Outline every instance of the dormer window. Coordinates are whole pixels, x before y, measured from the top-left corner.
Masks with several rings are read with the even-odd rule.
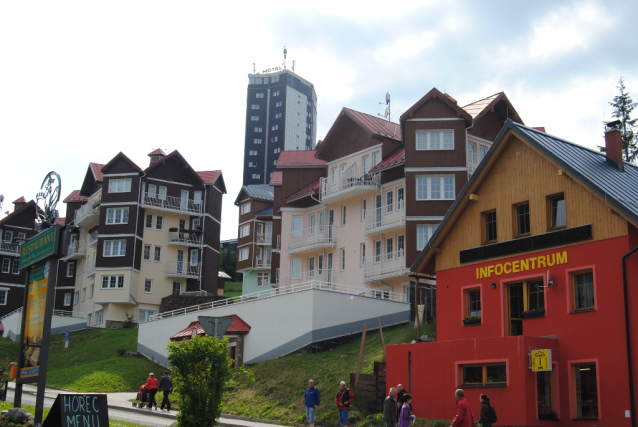
[[[151,156],[150,160],[152,164],[153,163],[156,162],[160,160],[160,156]]]

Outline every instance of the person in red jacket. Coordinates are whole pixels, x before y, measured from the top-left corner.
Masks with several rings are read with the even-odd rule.
[[[472,410],[468,401],[464,397],[464,391],[461,389],[457,389],[455,393],[457,403],[456,404],[456,412],[455,417],[452,423],[451,427],[474,427],[474,418]]]
[[[149,393],[149,397],[148,408],[151,409],[154,407],[157,411],[157,404],[155,400],[155,395],[158,391],[159,383],[155,377],[153,373],[150,373],[146,385],[146,392]]]
[[[339,390],[335,396],[334,400],[338,407],[341,427],[348,427],[348,423],[349,409],[351,403],[355,401],[355,396],[353,392],[347,388],[345,381],[341,381]]]

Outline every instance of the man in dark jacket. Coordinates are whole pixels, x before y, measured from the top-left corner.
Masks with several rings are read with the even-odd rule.
[[[159,382],[159,390],[163,392],[163,399],[160,408],[162,410],[164,410],[165,404],[169,412],[171,409],[171,403],[168,396],[172,391],[173,386],[172,381],[169,376],[169,370],[164,370],[164,376],[162,376]]]
[[[345,381],[341,381],[340,388],[335,396],[334,400],[338,407],[341,427],[348,427],[348,420],[350,404],[355,401],[355,396],[353,392],[347,388]]]
[[[306,414],[308,423],[310,427],[314,427],[315,419],[315,411],[320,404],[320,394],[318,389],[314,385],[314,380],[309,380],[309,384],[308,388],[305,393],[305,397],[304,401],[306,408]]]
[[[386,427],[396,427],[397,423],[397,405],[395,399],[397,395],[397,389],[393,387],[389,391],[389,396],[385,400],[383,406],[383,418],[382,418],[386,425]]]

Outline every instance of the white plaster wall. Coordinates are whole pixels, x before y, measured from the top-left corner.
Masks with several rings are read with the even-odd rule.
[[[64,332],[66,330],[76,330],[86,328],[86,319],[64,316],[53,315],[52,317],[51,330],[53,334]],[[14,339],[21,334],[22,311],[11,315],[3,319],[2,322],[4,329],[3,337],[8,337]]]

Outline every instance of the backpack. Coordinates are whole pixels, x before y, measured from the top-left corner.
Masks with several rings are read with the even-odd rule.
[[[491,423],[496,423],[497,421],[497,416],[495,410],[493,406],[489,405],[488,418]]]

